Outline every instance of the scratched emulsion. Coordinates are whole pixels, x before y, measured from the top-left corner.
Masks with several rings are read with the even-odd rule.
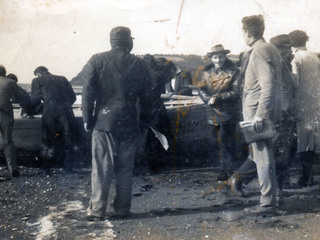
[[[176,158],[177,142],[179,131],[179,129],[180,117],[184,118],[188,112],[189,110],[187,107],[185,110],[183,109],[178,105],[177,111],[177,115],[175,120],[174,123],[173,121],[175,130],[173,142],[172,152],[171,152],[173,156],[173,189],[175,185],[175,180],[176,162]],[[180,98],[179,98],[178,97],[178,101],[180,101]],[[179,96],[180,97],[180,94]]]
[[[180,22],[181,17],[184,4],[184,0],[182,0],[181,6],[179,14],[178,19],[176,30],[176,33],[178,33]]]

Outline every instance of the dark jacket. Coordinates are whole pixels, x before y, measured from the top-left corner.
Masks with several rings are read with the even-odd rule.
[[[16,81],[13,80],[9,78],[2,76],[0,78],[0,109],[2,113],[6,114],[11,118],[13,119],[13,109],[11,101],[12,98],[17,99],[15,100],[23,106],[27,106],[30,107],[30,102],[29,95],[21,88],[17,85]]]
[[[73,115],[72,110],[72,104],[76,101],[76,96],[69,81],[63,76],[58,76],[48,73],[34,79],[33,79],[31,87],[31,101],[34,106],[38,106],[43,100],[43,117],[48,119],[53,118],[61,114]]]
[[[147,121],[149,110],[147,106],[151,104],[148,94],[150,94],[150,81],[147,66],[143,60],[123,50],[117,49],[113,49],[109,51],[93,55],[76,78],[80,78],[83,83],[82,103],[83,117],[83,121],[96,130],[107,131],[115,131],[137,133],[139,124],[139,119],[144,125]],[[141,112],[137,112],[137,102],[140,98]],[[140,113],[140,118],[138,116]]]
[[[191,74],[187,71],[184,70],[179,73],[180,74],[175,75],[175,84],[174,89],[172,88],[171,81],[166,84],[165,87],[167,92],[171,92],[175,95],[183,95],[192,96],[192,89],[187,86],[192,84],[192,79]]]
[[[146,62],[149,72],[151,82],[152,98],[153,96],[150,117],[150,126],[154,129],[162,133],[167,137],[169,137],[171,132],[171,126],[169,117],[166,109],[162,99],[161,100],[161,95],[164,91],[165,85],[167,83],[171,80],[173,73],[172,66],[168,65],[166,61],[158,61],[153,58],[145,57],[144,59]]]
[[[239,120],[240,112],[240,100],[239,87],[237,81],[239,71],[235,64],[228,59],[227,59],[224,66],[217,71],[215,68],[213,62],[205,67],[201,75],[201,85],[199,90],[199,94],[203,102],[207,104],[212,96],[216,96],[216,103],[212,106],[208,106],[208,124],[221,124],[229,122],[235,122]]]

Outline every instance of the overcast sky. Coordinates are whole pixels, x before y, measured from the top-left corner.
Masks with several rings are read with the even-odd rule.
[[[134,48],[132,52],[136,54],[190,54],[205,55],[213,45],[221,43],[233,53],[238,54],[246,48],[241,34],[241,20],[243,16],[258,14],[264,14],[266,25],[265,37],[267,41],[273,36],[299,29],[305,30],[310,37],[307,47],[312,51],[320,52],[320,36],[319,32],[320,14],[320,1],[306,0],[166,0],[6,0],[0,0],[0,63],[6,67],[8,72],[16,73],[21,83],[31,83],[34,69],[40,65],[47,66],[51,73],[65,76],[70,80],[80,71],[91,55],[110,49],[109,40],[109,33],[112,28],[120,25],[130,27],[134,38]]]

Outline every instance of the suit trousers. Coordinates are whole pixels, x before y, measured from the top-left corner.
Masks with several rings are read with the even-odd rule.
[[[103,217],[106,211],[110,186],[114,174],[115,175],[116,185],[116,195],[114,201],[114,207],[116,212],[125,212],[130,211],[131,203],[134,161],[134,156],[137,146],[137,136],[130,134],[130,136],[125,134],[119,135],[113,134],[109,132],[94,130],[92,136],[92,172],[91,176],[92,180],[92,194],[87,211],[88,215]]]
[[[4,152],[7,163],[7,164],[9,171],[16,170],[18,169],[16,155],[14,145],[12,138],[13,123],[13,119],[9,117],[6,113],[2,113],[0,109],[0,129],[3,139],[3,144]]]
[[[261,141],[251,143],[247,160],[237,169],[233,176],[240,182],[248,183],[250,181],[255,177],[257,172],[259,182],[261,195],[260,200],[260,205],[273,205],[275,204],[277,184],[276,183],[274,152],[273,148],[274,142],[271,138],[271,140]]]

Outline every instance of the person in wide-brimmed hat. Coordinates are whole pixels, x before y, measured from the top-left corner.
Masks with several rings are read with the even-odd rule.
[[[212,127],[212,134],[217,135],[213,137],[220,139],[219,143],[220,153],[220,159],[219,163],[221,168],[221,173],[217,178],[217,180],[227,180],[236,166],[235,143],[234,135],[236,130],[236,124],[239,118],[240,100],[237,78],[239,71],[235,64],[230,60],[228,59],[227,55],[231,51],[225,49],[221,43],[212,47],[210,52],[206,55],[211,59],[211,63],[205,67],[201,75],[202,84],[199,91],[199,94],[204,103],[208,105],[207,110],[208,122]]]
[[[226,54],[230,53],[230,50],[225,50],[222,44],[217,44],[219,45],[216,45],[211,48],[211,52],[208,52],[207,55],[210,59],[214,54],[220,53],[222,53]]]

